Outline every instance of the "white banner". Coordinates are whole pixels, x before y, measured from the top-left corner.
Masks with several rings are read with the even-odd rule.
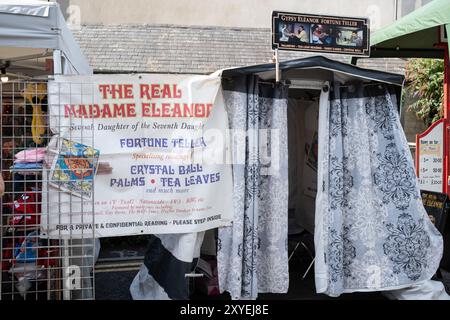
[[[48,173],[48,196],[44,196],[42,229],[51,238],[57,235],[76,237],[95,230],[95,237],[106,237],[126,235],[197,232],[230,224],[232,216],[232,188],[231,165],[226,160],[228,156],[227,139],[228,119],[224,106],[219,73],[208,76],[167,75],[156,74],[73,76],[57,76],[54,81],[49,81],[49,101],[50,127],[54,135],[49,145],[47,162],[52,165]]]

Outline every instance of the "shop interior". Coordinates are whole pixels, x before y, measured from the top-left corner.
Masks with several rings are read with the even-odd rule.
[[[25,297],[25,292],[33,292],[27,298],[46,299],[49,279],[56,276],[58,251],[56,242],[39,238],[42,203],[43,157],[49,136],[49,131],[46,124],[46,118],[48,105],[46,80],[38,80],[40,76],[45,79],[49,71],[45,69],[45,58],[34,57],[30,60],[20,59],[21,63],[17,65],[11,59],[7,60],[4,75],[0,84],[1,119],[0,124],[1,128],[0,141],[2,147],[0,168],[5,184],[5,194],[2,199],[2,231],[1,269],[2,299]],[[34,81],[27,80],[31,73]]]
[[[290,87],[287,109],[288,115],[288,139],[289,201],[290,233],[293,234],[303,229],[312,234],[314,233],[314,223],[315,199],[317,192],[317,173],[318,139],[318,117],[319,109],[320,89],[310,89],[302,88],[298,84]]]

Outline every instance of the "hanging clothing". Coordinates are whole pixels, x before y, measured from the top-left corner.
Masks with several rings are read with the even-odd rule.
[[[14,163],[14,165],[9,169],[11,169],[15,172],[22,172],[25,174],[27,174],[27,170],[31,172],[32,171],[38,171],[42,170],[42,163]]]
[[[322,91],[319,121],[319,148],[318,193],[316,202],[315,237],[316,255],[315,272],[317,292],[337,296],[346,292],[391,290],[409,287],[430,279],[438,269],[443,250],[442,236],[430,221],[422,204],[412,158],[399,120],[396,97],[387,86],[359,85],[341,87],[337,82],[331,92]]]
[[[26,87],[22,93],[22,95],[27,103],[31,104],[33,110],[33,114],[31,128],[32,136],[33,140],[36,145],[42,145],[45,141],[45,136],[47,124],[46,116],[42,109],[47,92],[47,85],[43,83],[35,84],[29,83]]]
[[[274,86],[259,83],[257,76],[248,76],[235,79],[224,87],[224,95],[231,129],[249,135],[238,143],[234,141],[232,153],[233,161],[233,189],[234,217],[232,227],[219,228],[218,250],[219,285],[221,292],[228,291],[233,299],[256,299],[260,292],[287,293],[289,280],[287,244],[288,224],[288,194],[287,119],[287,87],[280,85]],[[244,161],[236,163],[240,158]]]
[[[43,161],[45,157],[46,152],[46,148],[32,148],[30,149],[22,150],[15,155],[15,158],[14,163],[38,163]]]

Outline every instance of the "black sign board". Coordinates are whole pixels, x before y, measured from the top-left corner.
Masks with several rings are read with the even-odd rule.
[[[448,199],[448,195],[446,194],[428,191],[421,190],[421,195],[423,204],[432,222],[435,226],[441,233],[445,233],[445,229],[448,211],[447,205]]]
[[[335,53],[351,55],[366,56],[370,56],[369,27],[369,22],[367,18],[358,18],[314,15],[282,12],[274,11],[272,14],[272,49]]]
[[[421,195],[424,206],[431,220],[443,236],[444,248],[443,256],[440,265],[440,267],[450,273],[450,221],[448,220],[449,204],[449,200],[450,200],[446,194],[429,191],[421,190]]]

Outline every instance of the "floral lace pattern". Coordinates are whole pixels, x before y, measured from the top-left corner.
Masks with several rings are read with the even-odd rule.
[[[330,241],[328,253],[329,265],[332,271],[331,276],[331,281],[336,282],[343,277],[347,277],[351,276],[350,267],[353,261],[356,256],[356,249],[352,242],[348,236],[349,227],[345,226],[341,235],[335,230],[330,230]]]
[[[338,206],[345,207],[349,206],[348,198],[347,196],[351,190],[353,186],[353,178],[350,173],[347,169],[347,158],[343,157],[342,161],[338,161],[338,157],[331,157],[330,166],[331,167],[330,172],[330,204],[332,209],[336,209]]]
[[[373,129],[375,133],[381,132],[385,139],[389,140],[393,140],[394,138],[393,130],[398,128],[396,121],[396,118],[394,114],[395,111],[388,93],[380,96],[370,97],[365,105],[367,113],[374,124]]]
[[[319,121],[319,163],[318,174],[322,188],[318,188],[316,216],[316,230],[320,235],[315,241],[316,251],[323,254],[316,258],[316,283],[320,282],[319,291],[333,296],[352,291],[394,289],[432,278],[438,268],[443,248],[441,236],[429,219],[420,198],[420,191],[415,174],[413,161],[400,122],[394,97],[386,86],[370,87],[359,85],[352,92],[336,83],[330,104],[323,104]],[[342,121],[344,113],[346,120]]]
[[[374,174],[374,182],[383,193],[383,199],[384,203],[393,203],[397,209],[403,210],[408,208],[411,198],[417,197],[415,181],[415,174],[414,169],[410,166],[405,152],[400,152],[394,143],[389,143],[386,147],[384,154],[378,153],[377,156],[379,163]]]
[[[271,95],[279,98],[267,98],[267,94],[261,95],[262,85],[258,84],[256,77],[248,77],[244,83],[236,83],[233,91],[225,91],[224,95],[231,129],[249,130],[257,133],[261,129],[276,129],[280,145],[277,150],[279,162],[275,172],[268,170],[273,163],[265,164],[259,162],[260,144],[252,139],[246,139],[245,144],[240,150],[233,149],[233,157],[236,157],[236,151],[245,154],[245,165],[233,165],[234,187],[233,191],[234,213],[233,226],[219,229],[218,264],[220,290],[229,292],[232,299],[256,299],[259,292],[287,293],[289,282],[287,244],[288,183],[287,160],[287,87],[276,87]],[[270,151],[272,140],[268,139],[266,147]]]
[[[346,108],[342,106],[340,100],[333,100],[330,112],[330,135],[335,136],[339,135],[337,134],[342,134],[342,136],[346,136],[347,134],[347,123],[348,119],[347,115]]]
[[[427,259],[430,243],[430,237],[424,227],[423,219],[420,219],[416,222],[408,213],[404,213],[399,216],[397,225],[390,223],[385,226],[389,230],[389,234],[383,246],[384,252],[394,264],[394,271],[396,274],[403,273],[407,275],[409,279],[414,280],[419,279],[423,271],[427,266]]]

